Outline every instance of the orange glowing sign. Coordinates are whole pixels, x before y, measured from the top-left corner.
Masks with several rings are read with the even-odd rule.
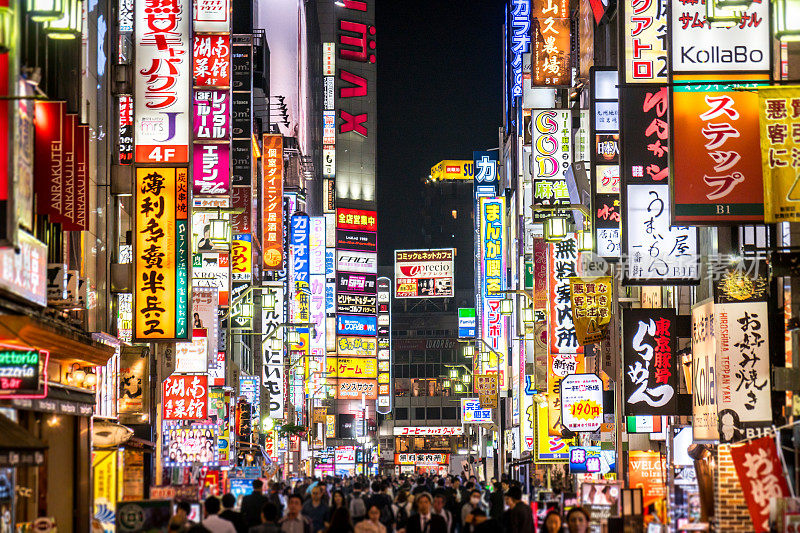
[[[263,201],[263,253],[264,269],[272,271],[279,270],[283,268],[283,146],[282,135],[265,134],[263,138],[262,159],[264,196]]]

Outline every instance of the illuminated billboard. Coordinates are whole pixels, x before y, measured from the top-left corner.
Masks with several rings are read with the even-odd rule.
[[[431,298],[454,297],[454,249],[435,249],[433,250],[395,250],[395,298]]]

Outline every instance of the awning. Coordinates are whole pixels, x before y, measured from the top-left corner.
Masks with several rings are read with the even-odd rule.
[[[48,447],[45,443],[33,436],[21,426],[4,415],[0,414],[0,467],[38,465],[44,462],[44,452]]]
[[[3,327],[0,331],[0,336],[12,334],[17,338],[6,339],[10,342],[49,351],[51,357],[65,362],[78,361],[94,366],[103,366],[115,352],[115,347],[93,341],[89,333],[52,321],[46,322],[34,317],[22,315],[0,315],[0,323]]]

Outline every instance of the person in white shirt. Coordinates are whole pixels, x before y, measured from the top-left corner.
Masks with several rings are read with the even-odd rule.
[[[212,533],[236,533],[236,529],[231,522],[222,518],[218,514],[221,509],[221,501],[215,496],[209,496],[204,502],[204,518],[202,525]]]

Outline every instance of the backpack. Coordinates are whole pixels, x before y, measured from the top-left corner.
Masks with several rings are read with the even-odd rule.
[[[392,505],[392,508],[395,514],[396,524],[398,529],[401,529],[405,527],[408,521],[408,514],[404,506],[400,505]]]
[[[383,502],[383,504],[380,508],[380,513],[379,522],[384,525],[387,529],[387,531],[391,529],[391,525],[395,522],[395,517],[390,504]]]
[[[353,519],[362,518],[366,515],[366,506],[363,497],[359,495],[352,498],[350,502],[350,513]]]

